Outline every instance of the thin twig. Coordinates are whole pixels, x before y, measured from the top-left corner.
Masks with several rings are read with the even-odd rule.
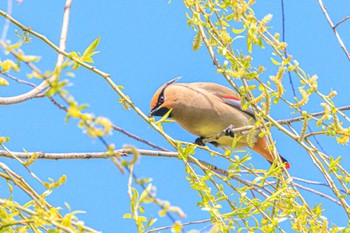
[[[0,143],[1,148],[2,146],[6,152],[8,152],[9,155],[13,157],[12,158],[16,159],[27,171],[31,176],[35,179],[43,186],[44,186],[44,184],[39,177],[34,174],[28,167],[28,166],[25,165],[23,161],[9,150],[5,145],[1,144]]]
[[[282,41],[285,42],[285,17],[284,4],[284,0],[281,0],[282,19]],[[288,76],[290,85],[292,89],[293,95],[296,96],[296,93],[292,78],[291,73],[292,72],[288,71]],[[285,48],[284,51],[284,57],[287,58],[288,56],[287,52],[287,48]]]
[[[326,187],[330,187],[329,186],[328,184],[316,181],[308,180],[300,178],[293,176],[292,179],[296,181],[302,182],[307,184],[318,185]],[[346,191],[342,189],[338,189],[339,191],[344,193],[345,195],[346,193]]]
[[[38,213],[28,208],[26,208],[11,200],[0,198],[0,205],[5,206],[5,207],[9,205],[7,204],[10,204],[12,208],[18,209],[19,212],[23,212],[33,216],[38,216]],[[42,216],[42,217],[45,221],[49,222],[53,225],[60,229],[65,231],[66,232],[73,232],[72,230],[68,229],[68,228],[57,221],[57,218],[52,219],[48,217],[45,215]],[[77,222],[73,220],[71,221],[73,225],[78,228],[82,228],[87,231],[95,233],[97,233],[99,232],[95,230],[86,226],[82,225],[81,222]]]
[[[345,21],[350,19],[350,16],[347,16],[341,20],[336,24],[334,25],[334,29],[335,28],[340,25],[340,24],[345,22]]]
[[[23,84],[33,87],[34,87],[38,86],[30,82],[28,82],[24,80],[19,79],[8,73],[7,73],[0,71],[0,74],[17,82]]]
[[[282,41],[285,42],[285,17],[284,4],[284,0],[281,0],[282,18]],[[291,86],[294,98],[297,98],[295,89],[294,84],[292,78],[291,71],[287,71],[288,76],[290,85]],[[318,140],[316,136],[313,136],[313,140],[314,139],[316,143],[323,152],[326,153],[323,147],[319,141]],[[288,56],[287,51],[287,46],[284,50],[284,57],[286,60]],[[310,126],[308,126],[308,129],[311,133],[312,131],[312,130]],[[302,109],[299,110],[302,111]]]
[[[9,97],[0,97],[0,105],[5,105],[19,103],[33,98],[40,93],[49,86],[49,84],[56,80],[58,77],[57,73],[54,73],[49,79],[45,79],[41,84],[29,91],[23,94],[15,96]],[[64,10],[63,20],[61,33],[60,40],[59,51],[65,51],[66,47],[66,40],[68,32],[69,19],[70,13],[70,7],[73,0],[67,0]],[[0,14],[8,20],[13,23],[24,31],[31,32],[32,34],[32,29],[24,27],[18,21],[13,18],[6,12],[0,10]],[[61,65],[62,66],[65,56],[59,52],[55,68],[60,69]],[[46,37],[39,34],[36,35],[40,38],[45,38],[47,41]]]
[[[335,27],[339,25],[339,22],[336,26],[334,25],[327,11],[325,6],[322,1],[323,0],[318,0],[320,6],[325,16],[333,31],[341,47],[345,53],[348,59],[350,60],[350,55],[341,38],[336,29],[337,28]]]
[[[310,193],[314,193],[320,196],[330,200],[335,203],[339,205],[339,206],[343,206],[342,205],[340,202],[333,198],[328,195],[325,194],[314,189],[306,187],[297,183],[294,183],[295,186],[307,191],[312,192]]]
[[[149,141],[145,139],[141,138],[136,135],[125,130],[115,125],[112,125],[112,128],[117,131],[122,133],[131,138],[148,145],[156,149],[158,149],[162,151],[170,151]],[[1,74],[19,83],[31,86],[32,87],[37,87],[37,85],[33,83],[23,80],[6,73],[0,71],[0,75]],[[61,104],[56,101],[52,96],[48,96],[44,94],[40,94],[35,97],[35,98],[39,98],[48,97],[53,104],[60,109],[66,111],[67,113],[67,108]],[[27,63],[27,65],[40,75],[42,75],[41,71],[35,66],[30,63]],[[14,51],[10,51],[16,56],[18,56],[18,54]]]
[[[281,124],[288,124],[304,120],[304,117],[302,116],[298,117],[283,120],[279,120],[275,121],[276,123]],[[202,142],[205,143],[209,142],[214,141],[223,136],[226,134],[226,129],[220,132],[216,135],[206,138],[202,139]],[[243,132],[247,131],[253,128],[255,126],[253,125],[249,125],[247,126],[236,128],[230,128],[230,130],[232,133]],[[320,112],[319,112],[308,114],[311,116],[315,117],[324,115],[324,111]],[[346,106],[344,106],[337,108],[337,110],[342,111],[350,110],[350,105]],[[269,126],[274,125],[272,122],[267,122],[266,125]]]
[[[122,133],[129,137],[134,139],[138,141],[148,145],[156,149],[158,149],[162,151],[170,151],[166,149],[151,142],[145,139],[139,137],[134,134],[131,133],[115,125],[112,126],[113,129]]]
[[[6,18],[4,26],[2,31],[1,40],[4,41],[6,40],[8,30],[10,26],[10,21],[7,19]],[[7,3],[7,11],[9,15],[12,15],[12,0],[8,0]]]

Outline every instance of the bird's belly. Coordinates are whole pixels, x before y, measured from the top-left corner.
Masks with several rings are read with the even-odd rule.
[[[186,114],[180,116],[174,113],[174,118],[180,126],[189,132],[195,135],[206,138],[216,135],[231,125],[235,128],[246,126],[254,123],[254,120],[250,117],[244,114],[240,111],[234,108],[223,103],[222,107],[216,105],[216,108],[206,107],[208,105],[197,105],[197,108],[194,109],[194,105],[187,109]],[[229,136],[224,136],[214,141],[221,147],[227,147],[232,148],[233,138]],[[239,148],[247,146],[246,137],[247,136],[237,133],[238,140],[235,145],[236,148]]]
[[[180,125],[182,127],[189,132],[195,135],[203,137],[210,137],[216,135],[231,125],[235,128],[243,127],[250,124],[249,119],[243,115],[239,115],[229,112],[225,114],[225,112],[220,114],[209,110],[205,111],[199,111],[197,110],[195,115],[189,112],[184,116],[180,118],[175,119]],[[229,141],[223,139],[225,145],[226,141]],[[231,137],[227,137],[228,139]]]
[[[197,117],[191,117],[191,121],[187,121],[182,119],[177,121],[180,125],[182,127],[189,132],[195,135],[204,137],[208,137],[213,136],[217,134],[229,126],[232,123],[218,120],[212,120],[216,118],[199,117],[195,116]]]

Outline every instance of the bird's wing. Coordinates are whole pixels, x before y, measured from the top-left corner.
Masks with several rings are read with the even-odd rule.
[[[253,111],[251,107],[249,105],[248,109],[244,110],[243,110],[241,106],[241,102],[239,98],[231,96],[222,96],[221,98],[223,99],[225,103],[233,107],[242,111],[248,115],[255,119],[255,116]]]
[[[218,84],[213,83],[199,82],[197,83],[191,83],[190,85],[194,86],[194,87],[203,89],[222,99],[226,104],[239,110],[254,118],[255,118],[254,112],[253,111],[251,107],[245,110],[244,111],[241,107],[240,95],[229,88],[226,87]]]

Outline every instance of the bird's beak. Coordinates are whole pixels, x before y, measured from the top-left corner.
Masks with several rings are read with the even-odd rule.
[[[172,117],[171,112],[172,109],[169,110],[168,108],[160,106],[159,106],[155,108],[151,110],[151,111],[148,116],[149,118],[155,116],[157,116],[162,117],[166,115],[166,116],[170,118]]]
[[[156,112],[157,112],[158,108],[153,108],[149,114],[148,115],[149,118],[153,117]]]

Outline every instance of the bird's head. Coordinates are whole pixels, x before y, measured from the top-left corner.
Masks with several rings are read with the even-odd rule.
[[[149,113],[149,117],[156,116],[164,116],[171,108],[172,110],[172,103],[174,99],[174,92],[169,88],[167,88],[181,77],[176,77],[178,78],[173,79],[166,83],[157,90],[153,96],[150,104],[150,108],[151,112]],[[169,116],[170,118],[171,116],[171,112]]]

